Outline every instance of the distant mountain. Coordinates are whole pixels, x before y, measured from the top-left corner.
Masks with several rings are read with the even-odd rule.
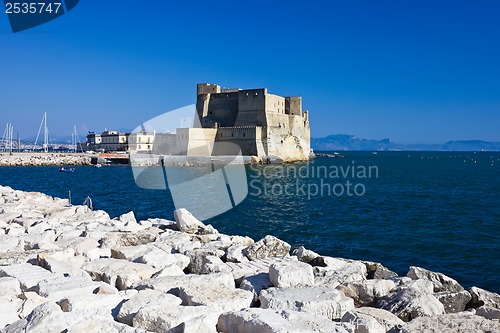
[[[500,142],[488,142],[479,140],[449,141],[443,144],[416,144],[406,145],[395,143],[389,139],[377,140],[369,140],[358,137],[354,135],[342,134],[338,134],[320,138],[311,138],[311,147],[317,151],[479,151],[483,150],[488,151],[500,151]]]

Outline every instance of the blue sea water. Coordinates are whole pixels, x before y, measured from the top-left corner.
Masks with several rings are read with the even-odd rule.
[[[289,242],[294,248],[300,245],[324,255],[380,262],[400,274],[405,274],[411,264],[447,274],[467,287],[474,285],[500,293],[500,238],[500,153],[482,152],[381,152],[374,154],[367,152],[350,152],[346,158],[317,158],[308,163],[277,165],[247,166],[249,194],[243,202],[235,208],[208,221],[222,233],[244,235],[257,239],[270,234]],[[87,196],[91,196],[95,209],[104,209],[113,217],[133,210],[138,218],[158,217],[172,219],[174,206],[168,191],[142,189],[135,184],[130,166],[112,166],[103,168],[77,167],[76,173],[59,173],[57,167],[0,167],[0,184],[26,191],[37,191],[67,199],[69,190],[74,204],[81,204]]]

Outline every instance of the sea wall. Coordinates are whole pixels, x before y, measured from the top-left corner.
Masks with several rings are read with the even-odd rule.
[[[500,295],[474,287],[465,290],[458,282],[446,275],[411,266],[406,276],[399,276],[379,263],[324,256],[301,247],[292,251],[289,244],[272,236],[256,241],[248,237],[225,235],[199,221],[183,208],[175,211],[175,221],[153,218],[137,222],[133,211],[113,219],[104,211],[92,210],[86,206],[71,206],[68,201],[33,192],[23,192],[0,186],[0,332],[163,332],[206,333],[363,332],[491,332],[500,330]]]
[[[0,153],[0,166],[52,166],[75,165],[91,165],[91,156],[87,154],[59,153],[5,153]]]

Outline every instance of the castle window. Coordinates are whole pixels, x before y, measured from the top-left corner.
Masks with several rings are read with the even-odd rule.
[[[220,137],[223,137],[223,134],[222,131]]]
[[[231,137],[234,137],[234,133],[231,133]]]
[[[244,133],[243,131],[242,136],[245,137],[246,135],[245,131]]]

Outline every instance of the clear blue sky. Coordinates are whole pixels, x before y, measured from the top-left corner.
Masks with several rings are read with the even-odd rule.
[[[267,87],[270,92],[282,95],[302,95],[304,108],[309,109],[313,138],[339,133],[353,134],[370,139],[390,138],[398,143],[438,143],[454,139],[476,139],[500,141],[500,1],[303,1],[299,2],[249,1],[174,1],[82,0],[74,9],[56,20],[25,32],[11,33],[6,14],[0,11],[0,130],[3,134],[5,123],[11,122],[22,137],[35,136],[43,113],[47,109],[50,131],[55,135],[70,135],[74,124],[82,136],[89,130],[100,131],[106,128],[133,128],[143,121],[169,110],[195,102],[195,85],[199,82],[217,83],[223,86],[244,88]]]

